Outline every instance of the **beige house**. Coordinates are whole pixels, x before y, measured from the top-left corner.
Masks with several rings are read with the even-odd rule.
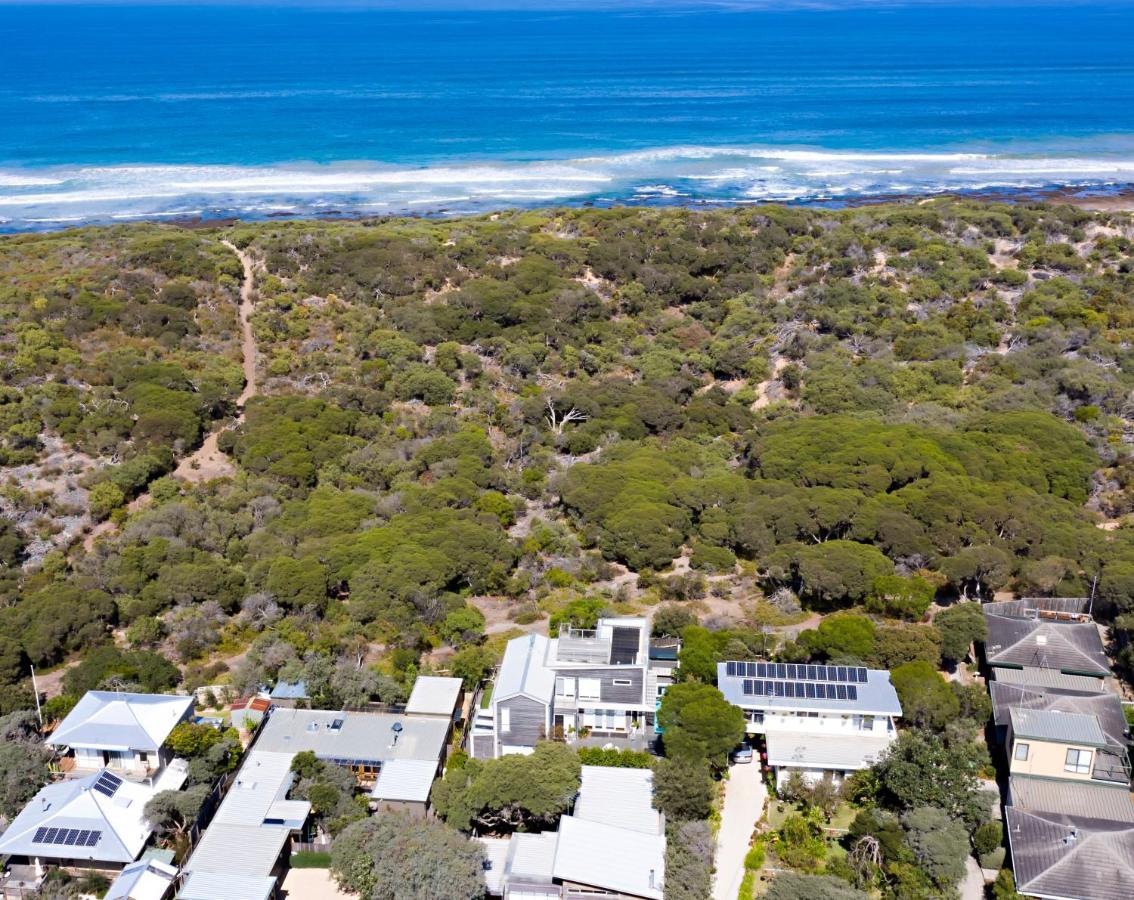
[[[1128,778],[1125,754],[1110,746],[1096,716],[1048,710],[1012,708],[1009,716],[1008,742],[1010,771],[1013,776],[1019,775],[1077,781],[1119,781]]]

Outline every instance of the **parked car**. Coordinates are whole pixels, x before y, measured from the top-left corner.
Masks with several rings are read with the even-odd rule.
[[[753,749],[745,745],[733,751],[730,756],[732,764],[743,764],[752,763],[754,756]]]

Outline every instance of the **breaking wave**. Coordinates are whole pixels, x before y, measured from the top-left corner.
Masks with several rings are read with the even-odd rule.
[[[212,165],[130,165],[0,169],[0,221],[5,229],[39,228],[66,223],[201,215],[258,218],[274,215],[313,215],[411,212],[458,213],[503,207],[561,203],[711,203],[835,201],[877,196],[999,189],[1009,190],[1125,185],[1134,182],[1134,156],[965,152],[854,152],[788,148],[679,146],[557,160],[464,162],[427,166],[345,163],[326,165],[285,164],[266,166]]]

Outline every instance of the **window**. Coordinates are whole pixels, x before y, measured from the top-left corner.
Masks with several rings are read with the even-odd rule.
[[[1024,761],[1028,760],[1029,756],[1030,745],[1027,743],[1017,743],[1014,752],[1014,758],[1017,760]]]
[[[499,712],[500,720],[499,724],[501,732],[506,732],[510,731],[510,709],[506,707],[500,707]]]
[[[616,686],[631,686],[633,682],[629,679],[613,679],[612,684]]]
[[[575,698],[576,684],[576,680],[572,677],[562,677],[557,679],[557,684],[556,693],[560,696],[571,698]]]
[[[864,715],[862,718],[862,729],[868,731],[873,731],[874,727],[875,719],[874,715]]]
[[[600,679],[594,678],[578,678],[578,696],[582,699],[592,699],[596,700],[601,698],[601,683]]]
[[[1080,774],[1089,774],[1091,769],[1092,751],[1088,750],[1070,749],[1066,753],[1065,771]]]

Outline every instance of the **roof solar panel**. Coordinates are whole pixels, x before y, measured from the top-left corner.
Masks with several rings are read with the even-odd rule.
[[[836,670],[837,672],[837,680],[841,682],[846,682],[847,678],[847,666],[838,666]]]
[[[753,681],[746,679],[742,683],[742,692],[746,695],[753,693]]]
[[[827,681],[827,667],[824,665],[819,665],[815,667],[817,671],[816,679],[819,681]]]
[[[104,771],[99,777],[93,787],[97,791],[108,797],[113,797],[122,784],[122,779],[112,773]]]
[[[856,685],[851,685],[847,687],[848,699],[852,701],[857,701],[858,697],[858,689]]]
[[[858,683],[866,683],[867,679],[867,668],[863,667],[859,667],[857,670],[858,678]]]
[[[816,687],[818,686],[811,682],[805,684],[806,699],[814,699],[816,696]]]
[[[847,686],[844,684],[839,684],[836,686],[837,690],[837,699],[842,700],[847,700]]]
[[[36,829],[33,839],[33,842],[39,843],[43,843],[46,833],[49,830],[45,827],[40,827]]]
[[[91,830],[89,833],[84,846],[90,847],[95,846],[101,838],[101,830]]]
[[[736,677],[736,663],[731,661],[726,663],[726,672],[727,676],[732,677]]]
[[[54,843],[59,830],[58,828],[48,827],[41,843]]]

